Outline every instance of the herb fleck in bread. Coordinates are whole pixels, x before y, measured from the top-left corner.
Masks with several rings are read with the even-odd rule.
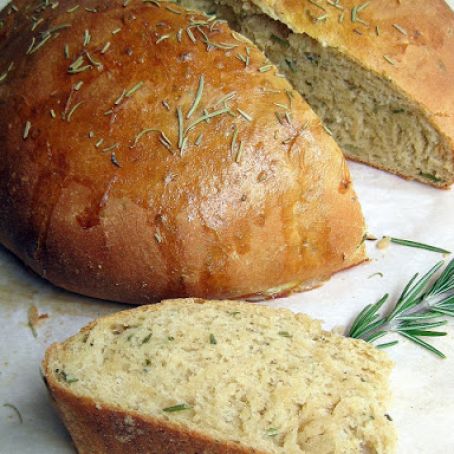
[[[394,451],[395,434],[392,423],[387,418],[385,406],[389,398],[387,380],[392,366],[386,355],[365,342],[349,339],[321,330],[320,324],[304,315],[240,302],[188,299],[172,300],[119,313],[97,320],[63,343],[50,346],[43,364],[44,375],[59,412],[70,432],[80,454],[118,454],[134,452],[139,454],[254,453],[280,454],[377,453],[389,454]]]
[[[264,298],[318,285],[336,272],[362,262],[365,258],[363,218],[342,153],[307,104],[252,43],[231,30],[224,22],[176,6],[154,2],[107,0],[39,3],[21,0],[15,2],[16,10],[5,9],[0,15],[5,24],[0,30],[0,75],[9,68],[0,88],[0,242],[42,276],[58,286],[90,296],[132,303],[145,303],[171,297]]]
[[[454,14],[444,0],[379,0],[364,2],[357,0],[328,1],[294,0],[181,0],[182,4],[195,6],[229,20],[230,25],[252,39],[283,72],[320,116],[348,157],[438,187],[447,187],[454,182],[454,90],[452,82],[454,78]]]

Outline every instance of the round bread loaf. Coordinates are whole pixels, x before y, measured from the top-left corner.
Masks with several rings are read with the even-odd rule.
[[[133,303],[143,303],[164,298],[188,296],[219,298],[245,297],[265,298],[316,285],[334,272],[364,261],[364,223],[343,156],[309,107],[253,44],[213,17],[155,1],[79,1],[56,2],[17,1],[1,13],[0,48],[0,241],[36,272],[58,286],[90,296]]]

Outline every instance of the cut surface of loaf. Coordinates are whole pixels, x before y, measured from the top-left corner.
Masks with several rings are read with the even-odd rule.
[[[90,296],[138,304],[181,296],[224,298],[245,297],[265,298],[317,285],[337,271],[358,264],[365,259],[363,218],[342,153],[307,104],[252,43],[231,30],[223,21],[173,5],[138,1],[68,1],[37,6],[33,2],[21,0],[1,14],[0,51],[0,94],[0,241],[43,277],[61,287]]]
[[[386,355],[365,342],[346,338],[321,330],[320,324],[304,315],[240,302],[187,299],[169,301],[122,312],[97,320],[63,343],[50,346],[43,363],[44,375],[59,412],[71,434],[80,454],[97,453],[179,454],[264,453],[271,454],[394,453],[395,432],[386,410],[389,394],[387,381],[392,365]]]
[[[452,83],[454,76],[454,14],[444,0],[428,1],[405,1],[385,0],[360,3],[355,0],[337,2],[302,0],[181,0],[182,4],[199,8],[227,19],[232,27],[251,38],[282,71],[318,114],[348,157],[400,175],[439,187],[447,187],[454,182],[454,89]]]

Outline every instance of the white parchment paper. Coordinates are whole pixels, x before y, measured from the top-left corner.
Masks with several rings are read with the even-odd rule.
[[[39,373],[39,365],[46,347],[75,333],[84,325],[96,317],[127,308],[123,305],[92,300],[57,289],[29,272],[10,254],[0,247],[0,454],[59,454],[74,453],[74,449],[64,428],[53,411]],[[447,354],[448,359],[442,360],[404,340],[388,352],[396,363],[391,382],[394,397],[390,411],[399,433],[399,454],[443,454],[454,453],[454,324],[452,320],[447,328],[448,336],[434,339],[433,344]],[[369,227],[369,231],[377,236],[388,235],[429,243],[454,251],[454,191],[440,191],[416,183],[412,183],[362,165],[351,163],[350,167]],[[323,321],[326,328],[345,327],[365,305],[374,302],[386,292],[395,298],[414,273],[427,271],[434,263],[444,258],[438,254],[394,245],[383,251],[376,249],[374,244],[368,243],[370,263],[338,274],[322,287],[313,291],[266,303],[271,306],[288,308],[296,312],[304,312]],[[34,338],[27,324],[27,311],[32,303],[50,318],[38,326],[38,337]],[[2,406],[6,403],[14,404],[24,417],[22,425],[11,408]],[[371,274],[382,272],[383,277]],[[7,2],[0,0],[0,8]]]

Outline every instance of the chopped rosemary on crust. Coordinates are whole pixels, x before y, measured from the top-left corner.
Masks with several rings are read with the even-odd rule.
[[[118,148],[119,147],[119,143],[116,143],[112,145],[103,149],[102,151],[105,152],[110,152]]]
[[[182,111],[181,107],[177,107],[178,130],[178,147],[181,151],[185,134],[184,133],[184,123]]]
[[[352,23],[359,22],[364,24],[367,25],[367,23],[366,23],[359,18],[358,14],[362,11],[368,7],[370,2],[366,2],[359,5],[353,7],[351,11],[351,21]]]
[[[23,134],[23,139],[25,140],[29,137],[29,133],[31,129],[31,125],[32,126],[30,121],[26,121]]]
[[[252,117],[244,111],[242,109],[238,108],[237,109],[237,110],[243,118],[247,120],[249,122],[253,121],[252,120]]]
[[[236,146],[237,144],[238,130],[235,124],[232,137],[231,146],[231,152],[232,156],[235,156]]]
[[[271,64],[266,64],[268,65],[261,66],[258,70],[258,71],[264,73],[262,72],[267,72],[271,70],[273,67],[273,65]]]
[[[402,34],[406,36],[408,36],[408,32],[401,26],[398,24],[392,24],[394,28],[400,32]]]
[[[103,65],[92,57],[90,53],[87,51],[85,51],[85,54],[90,63],[94,66],[98,67],[102,67]]]
[[[80,7],[80,5],[75,5],[75,6],[70,8],[65,11],[68,13],[72,13],[79,9]]]
[[[84,56],[81,55],[74,61],[70,64],[67,70],[68,74],[76,74],[92,69],[93,65],[91,64],[83,64],[85,63]]]
[[[67,122],[70,122],[72,116],[75,112],[83,103],[83,101],[81,101],[73,106],[69,112],[66,118]]]
[[[42,47],[53,37],[55,33],[63,29],[71,27],[71,24],[61,24],[52,28],[40,33],[39,34],[41,38],[40,40],[37,40],[36,37],[32,37],[32,41],[26,52],[26,55],[30,55],[36,52]]]
[[[89,30],[85,30],[84,33],[84,35],[83,46],[86,47],[90,44],[91,39],[91,35]]]
[[[134,139],[132,145],[131,144],[130,148],[134,148],[143,136],[152,132],[157,132],[161,133],[161,130],[153,128],[146,128],[142,130],[134,137]]]
[[[394,61],[391,57],[390,57],[386,55],[383,55],[383,57],[386,61],[392,65],[396,65],[395,59]]]
[[[130,97],[136,92],[140,89],[141,89],[144,83],[145,82],[141,81],[140,82],[133,86],[130,90],[126,91],[125,96],[126,98]]]
[[[325,7],[324,7],[319,3],[315,0],[308,0],[309,2],[310,3],[317,7],[318,8],[323,11],[326,11]]]
[[[235,155],[234,159],[235,163],[239,164],[241,161],[242,156],[243,152],[243,143],[241,140],[239,143],[239,146],[236,154]]]
[[[199,83],[197,91],[192,105],[186,116],[187,119],[189,119],[195,111],[197,108],[199,104],[202,97],[204,86],[204,75],[200,75]]]
[[[195,146],[199,146],[201,144],[203,137],[203,133],[200,133],[196,139],[194,143]]]
[[[111,161],[113,165],[119,168],[120,167],[121,167],[117,159],[116,154],[114,151],[111,154]]]
[[[101,50],[100,54],[105,54],[110,47],[111,46],[111,42],[109,40],[108,43],[107,41]]]
[[[186,128],[185,133],[186,133],[193,129],[200,123],[207,120],[221,115],[225,113],[229,112],[230,109],[226,108],[224,108],[213,112],[204,114],[196,120]]]
[[[167,39],[169,39],[170,35],[168,34],[164,34],[166,35],[162,35],[156,40],[155,44],[158,44]]]

